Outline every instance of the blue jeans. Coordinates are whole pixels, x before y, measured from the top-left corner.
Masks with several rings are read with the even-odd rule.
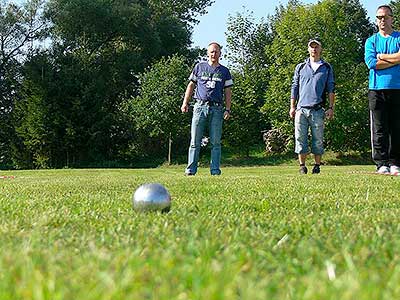
[[[210,138],[211,150],[211,158],[210,169],[211,175],[220,175],[221,173],[220,167],[221,151],[221,142],[223,118],[223,106],[211,106],[197,102],[194,107],[191,128],[191,139],[188,156],[188,165],[185,171],[186,174],[196,174],[197,170],[202,138],[204,131],[208,121],[208,126]]]
[[[325,113],[324,109],[315,110],[313,109],[301,108],[296,111],[295,120],[295,152],[298,154],[306,154],[309,152],[308,145],[308,134],[309,128],[311,129],[312,143],[311,152],[315,155],[322,155],[324,152],[323,142],[324,128],[324,121]]]

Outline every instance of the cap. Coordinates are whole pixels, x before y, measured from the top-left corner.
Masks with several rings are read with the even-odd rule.
[[[321,42],[319,40],[315,39],[311,39],[310,41],[309,39],[308,46],[309,48],[311,44],[314,43],[319,44],[317,45],[322,46]]]

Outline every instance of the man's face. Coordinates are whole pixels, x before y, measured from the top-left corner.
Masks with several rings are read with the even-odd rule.
[[[322,51],[322,47],[319,44],[315,43],[311,43],[309,47],[308,48],[309,54],[313,57],[318,57],[320,56]]]
[[[383,31],[387,31],[392,29],[393,19],[389,9],[385,8],[381,8],[377,10],[376,17],[377,27],[378,25],[379,30]]]
[[[208,57],[210,61],[214,63],[216,62],[219,63],[220,53],[221,55],[220,50],[218,46],[214,44],[212,44],[208,47],[207,51]]]

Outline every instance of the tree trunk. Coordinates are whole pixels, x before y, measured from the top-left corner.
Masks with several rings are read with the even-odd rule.
[[[171,132],[169,135],[169,141],[168,146],[169,144],[168,151],[168,165],[171,165],[171,159],[172,145],[172,141]]]

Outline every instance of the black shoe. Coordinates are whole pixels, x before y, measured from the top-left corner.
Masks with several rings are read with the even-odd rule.
[[[312,174],[319,174],[320,172],[320,165],[314,165],[314,166],[312,170]]]
[[[308,170],[306,166],[300,166],[299,173],[302,175],[307,174]]]
[[[185,173],[185,176],[194,176],[196,174],[192,173]]]
[[[219,170],[215,170],[217,171],[212,171],[210,174],[213,176],[220,176],[222,172]]]

